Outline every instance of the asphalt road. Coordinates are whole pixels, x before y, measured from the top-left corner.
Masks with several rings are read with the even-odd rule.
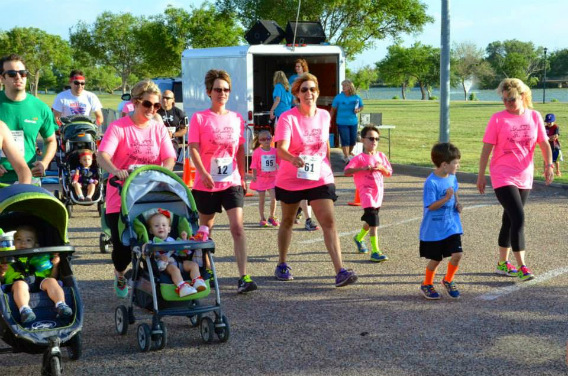
[[[464,257],[455,280],[462,294],[461,300],[451,300],[445,293],[441,301],[427,301],[418,293],[426,262],[418,257],[418,233],[421,217],[422,184],[428,171],[395,166],[395,174],[387,182],[379,232],[381,247],[391,260],[381,264],[370,263],[367,256],[356,254],[352,237],[360,229],[362,209],[346,205],[353,199],[354,190],[351,178],[337,177],[336,182],[340,198],[336,204],[336,217],[346,266],[355,269],[360,281],[355,285],[339,289],[334,287],[332,265],[324,247],[321,231],[307,233],[300,225],[295,229],[289,261],[295,280],[290,282],[275,281],[273,275],[277,260],[276,229],[258,228],[257,196],[246,198],[245,220],[249,257],[249,270],[260,289],[247,295],[236,295],[237,273],[225,214],[219,216],[215,234],[217,246],[216,257],[223,308],[231,326],[231,337],[227,343],[203,344],[198,329],[191,328],[186,318],[165,318],[169,330],[168,345],[164,350],[143,353],[138,350],[134,325],[124,337],[115,333],[114,310],[121,301],[113,296],[111,255],[99,253],[100,222],[95,207],[76,207],[69,228],[70,241],[77,249],[74,265],[86,311],[83,332],[84,356],[78,361],[63,360],[64,374],[69,375],[261,375],[566,375],[566,333],[568,269],[566,220],[568,213],[566,191],[563,187],[534,188],[526,208],[527,263],[538,277],[529,283],[494,274],[497,258],[497,237],[502,211],[493,194],[479,195],[471,177],[460,175],[461,187]],[[2,375],[35,375],[40,373],[41,356],[24,354],[0,355]],[[136,310],[138,322],[150,322],[148,315]],[[438,284],[446,269],[444,261],[435,280]]]

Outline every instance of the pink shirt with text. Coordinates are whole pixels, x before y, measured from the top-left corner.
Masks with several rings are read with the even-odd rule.
[[[112,163],[120,170],[127,170],[132,165],[161,165],[167,158],[175,158],[176,154],[167,130],[163,125],[151,120],[146,128],[142,129],[137,127],[132,121],[129,116],[125,116],[110,124],[106,131],[97,152],[105,152],[110,155]],[[120,211],[121,202],[117,189],[111,186],[107,182],[106,201],[106,213],[115,213]],[[109,180],[114,175],[110,174]]]
[[[509,185],[515,186],[521,189],[532,189],[534,169],[533,158],[535,148],[538,143],[547,140],[545,127],[540,113],[534,110],[526,109],[523,115],[516,115],[503,111],[494,114],[488,124],[482,142],[494,145],[489,168],[492,187],[497,188]]]
[[[275,148],[271,147],[269,151],[265,151],[262,147],[259,147],[254,150],[252,157],[251,166],[251,170],[256,170],[256,181],[251,181],[250,188],[257,191],[263,191],[275,188],[275,181],[280,160],[277,156],[277,151]]]
[[[373,171],[366,170],[353,173],[355,185],[358,190],[362,208],[379,208],[382,204],[384,193],[384,188],[383,173],[379,171]],[[388,176],[392,175],[392,167],[385,154],[378,150],[374,155],[363,153],[356,156],[346,165],[345,170],[352,168],[360,168],[370,166],[376,166],[380,164],[384,166],[389,172]]]
[[[313,171],[319,172],[316,180],[312,180],[298,177],[298,168],[288,161],[282,160],[280,166],[276,179],[276,186],[283,189],[293,191],[315,188],[320,186],[334,183],[334,179],[329,160],[327,156],[330,121],[330,115],[328,111],[318,108],[314,116],[312,117],[302,115],[296,106],[294,108],[283,113],[279,119],[276,129],[274,141],[277,142],[284,140],[290,141],[288,151],[295,156],[302,156],[315,157],[311,165]],[[311,166],[304,166],[307,168]]]
[[[208,109],[197,113],[192,116],[188,132],[188,143],[199,143],[199,152],[203,166],[216,181],[213,189],[206,188],[199,173],[196,174],[193,189],[211,192],[221,191],[231,187],[241,185],[241,177],[238,169],[237,158],[237,152],[240,146],[244,144],[244,121],[240,114],[231,111],[222,115],[218,115]]]

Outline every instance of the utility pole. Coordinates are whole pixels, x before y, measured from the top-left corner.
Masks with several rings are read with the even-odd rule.
[[[546,75],[547,61],[547,49],[545,46],[544,51],[544,69],[543,88],[543,104],[545,104],[546,98],[546,83],[547,79]]]
[[[441,39],[440,79],[440,123],[439,142],[449,142],[449,127],[450,87],[450,4],[450,0],[442,0]]]

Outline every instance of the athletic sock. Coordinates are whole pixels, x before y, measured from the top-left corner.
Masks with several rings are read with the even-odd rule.
[[[19,310],[20,314],[25,308],[30,308],[29,305],[23,305]]]
[[[56,308],[60,306],[61,304],[65,304],[65,302],[63,301],[58,301],[55,305]]]
[[[425,278],[423,284],[424,285],[433,285],[434,278],[436,271],[432,271],[427,268],[426,269]]]
[[[371,245],[371,249],[372,253],[381,253],[379,248],[378,241],[378,237],[376,236],[370,236]]]
[[[360,232],[356,235],[356,240],[360,242],[363,241],[364,237],[368,234],[369,230],[365,230],[363,227]]]
[[[459,268],[459,266],[456,266],[450,263],[448,263],[447,272],[444,278],[445,281],[448,282],[452,282],[452,279],[453,281],[455,275]]]

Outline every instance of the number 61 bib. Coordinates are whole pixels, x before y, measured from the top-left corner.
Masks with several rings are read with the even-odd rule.
[[[233,173],[233,157],[223,157],[221,158],[212,158],[210,166],[210,173],[212,177],[215,182],[221,182],[230,181]]]
[[[317,155],[313,156],[305,155],[298,156],[304,161],[304,166],[298,168],[297,173],[297,178],[302,179],[316,181],[320,179],[321,173],[322,157]]]

